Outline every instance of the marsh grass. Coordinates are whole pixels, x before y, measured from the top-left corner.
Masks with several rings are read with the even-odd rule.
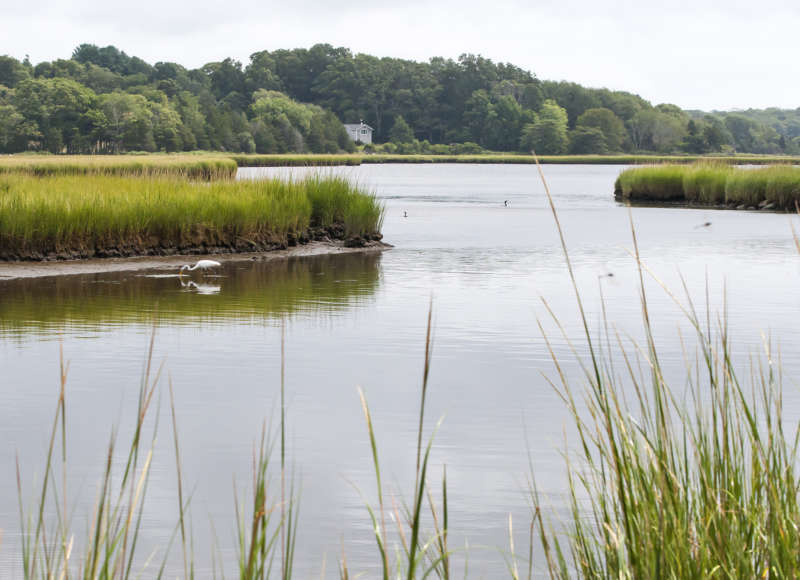
[[[702,163],[690,166],[684,173],[682,186],[684,194],[686,200],[712,204],[717,204],[726,202],[725,190],[726,182],[733,169],[727,165]]]
[[[692,165],[671,165],[642,167],[627,169],[619,175],[615,184],[615,194],[624,199],[647,201],[683,201],[716,205],[725,203],[731,206],[760,207],[771,204],[770,209],[793,209],[800,198],[800,168],[787,165],[776,165],[760,168],[734,168],[718,163],[700,163]]]
[[[40,177],[57,176],[78,176],[95,175],[118,176],[179,177],[187,179],[217,180],[234,178],[237,170],[236,160],[216,155],[160,155],[126,156],[28,156],[0,156],[0,174],[20,174]]]
[[[683,181],[686,167],[678,165],[656,165],[644,167],[634,168],[623,171],[618,177],[614,188],[624,199],[644,199],[662,201],[685,199]]]
[[[329,215],[349,225],[348,234],[366,236],[378,233],[384,209],[374,196],[340,178],[310,178],[298,181],[279,180],[192,182],[177,178],[140,178],[97,176],[39,178],[8,175],[0,178],[0,256],[8,259],[64,253],[85,256],[103,255],[109,250],[126,255],[156,253],[166,248],[178,250],[217,247],[245,250],[286,244],[290,236],[302,237],[320,214]]]
[[[534,158],[528,154],[490,152],[478,154],[443,155],[427,154],[367,154],[363,153],[343,154],[241,154],[205,151],[170,154],[86,155],[34,155],[28,154],[0,156],[0,173],[25,174],[37,176],[76,175],[156,176],[172,176],[193,179],[230,179],[236,176],[237,167],[357,166],[363,164],[403,163],[416,164],[424,163],[535,164]],[[668,155],[555,155],[538,157],[539,162],[545,164],[689,164],[697,162],[721,164],[744,164],[763,165],[779,163],[792,164],[800,163],[800,157],[756,155],[715,156]]]
[[[376,195],[372,192],[363,191],[361,195],[353,195],[353,189],[359,187],[348,179],[340,176],[331,175],[325,176],[317,175],[308,177],[302,181],[312,206],[311,219],[311,225],[327,228],[341,223],[344,227],[346,235],[360,235],[364,233],[379,232],[382,226],[384,215],[384,207],[378,201]]]
[[[763,357],[752,359],[748,378],[739,379],[744,362],[735,358],[724,311],[716,318],[711,314],[707,289],[705,318],[701,317],[687,291],[682,301],[655,278],[681,310],[695,335],[684,351],[686,384],[670,385],[665,377],[652,328],[644,279],[652,275],[641,261],[632,221],[633,257],[638,270],[644,342],[639,345],[612,329],[604,317],[599,339],[595,338],[583,314],[582,297],[572,278],[578,308],[581,312],[588,355],[585,359],[574,351],[584,375],[582,387],[567,379],[563,364],[544,335],[559,379],[554,386],[567,405],[579,441],[568,454],[567,473],[571,511],[566,535],[543,523],[539,499],[534,486],[531,491],[535,506],[533,522],[538,526],[547,571],[552,578],[793,578],[800,572],[798,447],[800,428],[784,414],[780,360],[766,342]],[[562,247],[569,272],[572,266],[562,233]],[[623,362],[615,368],[612,353],[618,353]],[[570,340],[554,316],[565,340]]]
[[[139,391],[135,425],[130,441],[119,456],[115,431],[111,433],[102,474],[88,529],[85,535],[76,530],[71,518],[66,484],[68,465],[67,449],[66,392],[68,365],[61,358],[60,390],[46,456],[40,491],[31,500],[27,511],[22,474],[17,461],[17,483],[20,512],[23,577],[27,579],[42,578],[129,578],[133,570],[150,474],[158,421],[148,419],[155,390],[162,369],[155,370],[151,367],[153,343],[151,339],[148,358]],[[122,469],[114,468],[121,458]],[[164,571],[162,563],[158,576]],[[60,481],[58,470],[61,466]]]
[[[579,440],[566,454],[570,514],[565,534],[546,522],[534,483],[530,484],[534,507],[530,529],[537,532],[550,578],[794,578],[800,574],[799,425],[784,410],[780,358],[765,341],[763,357],[753,358],[746,378],[740,378],[743,364],[732,345],[725,309],[714,317],[707,288],[704,316],[699,313],[684,283],[685,299],[674,295],[643,265],[631,217],[632,255],[637,271],[644,339],[640,344],[616,331],[604,314],[599,334],[590,327],[558,215],[542,170],[538,167],[555,221],[582,325],[586,349],[572,349],[584,374],[577,385],[552,347],[552,340],[542,329],[558,378],[552,385],[562,397]],[[42,485],[27,513],[22,506],[24,484],[17,468],[25,578],[129,578],[133,570],[157,423],[145,423],[161,371],[151,371],[152,339],[138,399],[135,428],[121,474],[114,475],[115,440],[112,436],[90,532],[77,540],[68,517],[66,484],[56,491],[58,465],[66,482],[66,366],[62,363],[60,392],[49,442]],[[400,507],[386,492],[372,415],[362,392],[361,397],[376,484],[377,506],[365,501],[373,531],[382,578],[451,578],[446,472],[442,476],[441,507],[436,507],[428,476],[433,436],[423,437],[433,342],[431,308],[428,317],[420,401],[413,489]],[[296,492],[286,482],[283,332],[281,375],[280,468],[271,460],[274,438],[265,426],[253,457],[252,499],[247,509],[237,498],[238,572],[241,578],[291,577],[298,526]],[[692,333],[685,341],[685,375],[679,386],[668,383],[654,335],[645,280],[652,276],[682,311]],[[180,513],[175,533],[184,545],[184,572],[193,570],[183,522],[187,503],[182,494],[175,405],[172,399]],[[521,577],[509,517],[509,577]],[[575,344],[549,306],[545,305],[568,345]],[[344,556],[339,567],[340,578],[352,577]],[[145,424],[152,425],[151,446],[144,445]],[[528,548],[528,578],[533,574],[533,550]],[[386,528],[387,512],[395,522],[394,535]],[[389,536],[398,537],[399,547],[392,551]],[[155,575],[163,576],[164,563]]]

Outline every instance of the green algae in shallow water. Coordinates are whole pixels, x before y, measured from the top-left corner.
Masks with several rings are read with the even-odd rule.
[[[111,255],[131,255],[212,248],[242,251],[268,249],[307,235],[310,227],[321,225],[315,218],[323,205],[331,209],[344,236],[375,237],[382,223],[383,207],[374,195],[343,179],[314,177],[296,181],[282,180],[191,182],[178,178],[142,178],[95,176],[37,178],[28,176],[0,175],[0,258],[11,259],[39,258],[50,255],[85,257]]]

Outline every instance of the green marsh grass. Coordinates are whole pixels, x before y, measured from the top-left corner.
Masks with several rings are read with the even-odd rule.
[[[0,177],[4,174],[21,174],[41,177],[52,176],[82,176],[86,175],[178,177],[207,180],[230,179],[236,176],[237,165],[235,160],[217,155],[164,155],[124,156],[28,156],[0,156]]]
[[[577,431],[577,442],[567,454],[568,493],[571,510],[565,533],[543,523],[541,505],[534,486],[530,487],[535,508],[532,522],[538,526],[545,567],[551,578],[795,578],[800,572],[800,502],[799,425],[784,413],[780,358],[766,341],[763,356],[752,358],[745,376],[739,376],[747,362],[734,352],[724,312],[712,315],[706,290],[706,316],[700,315],[689,295],[680,300],[642,264],[632,220],[633,257],[638,270],[644,342],[639,344],[615,331],[605,317],[597,336],[590,328],[583,310],[583,300],[573,277],[572,283],[583,324],[587,356],[574,352],[584,373],[580,386],[567,379],[562,364],[545,337],[559,380],[554,386],[564,400]],[[685,379],[678,385],[668,384],[658,353],[643,280],[651,275],[682,311],[694,336],[684,337]],[[571,274],[569,253],[556,215],[564,256]],[[566,341],[571,340],[553,315]],[[623,360],[615,366],[613,352]]]
[[[7,175],[0,178],[0,258],[22,258],[64,253],[85,256],[103,255],[109,250],[128,255],[156,253],[166,248],[181,250],[209,247],[225,247],[238,250],[258,249],[287,243],[289,236],[303,236],[321,215],[320,204],[325,206],[325,215],[332,215],[348,226],[348,235],[369,236],[378,233],[384,209],[374,196],[339,178],[312,178],[296,181],[279,180],[191,182],[178,178],[142,178],[94,176],[37,178],[28,176]]]
[[[488,152],[479,154],[444,155],[426,154],[368,154],[364,153],[340,154],[241,154],[205,151],[169,154],[89,155],[35,155],[27,154],[0,156],[0,173],[19,173],[41,176],[65,175],[178,176],[193,179],[229,179],[235,176],[237,167],[354,166],[365,164],[400,163],[450,163],[535,164],[533,157],[525,154]],[[539,162],[546,164],[690,164],[696,162],[763,165],[779,163],[800,164],[800,157],[757,155],[742,155],[722,156],[621,154],[623,155],[555,155],[538,157]]]
[[[682,183],[685,199],[689,201],[694,201],[711,204],[725,203],[725,188],[728,177],[733,170],[730,166],[718,164],[709,164],[703,163],[690,166],[684,173]]]
[[[772,168],[764,168],[762,169],[740,170],[729,176],[726,182],[726,202],[734,204],[743,204],[747,206],[756,206],[766,198],[766,187]],[[800,180],[800,171],[796,175]]]
[[[667,201],[679,199],[684,199],[683,181],[686,167],[678,165],[655,165],[629,169],[622,172],[617,179],[615,189],[626,199],[644,199],[660,201]]]
[[[788,165],[775,165],[757,168],[733,168],[720,163],[704,163],[688,165],[667,165],[630,168],[620,173],[615,184],[615,194],[625,199],[644,201],[685,201],[691,203],[753,207],[761,207],[770,204],[769,209],[794,209],[796,202],[800,202],[800,168]]]
[[[110,437],[101,478],[85,535],[75,529],[66,486],[68,466],[67,448],[66,391],[68,368],[61,356],[60,390],[46,456],[41,488],[30,501],[27,509],[22,475],[17,462],[17,483],[20,512],[23,577],[27,579],[80,578],[130,578],[134,567],[147,492],[158,422],[150,417],[154,393],[162,370],[151,367],[153,342],[151,338],[148,356],[138,395],[135,424],[130,441],[119,453],[115,431]],[[164,559],[158,577],[163,573]]]
[[[765,193],[765,199],[768,203],[772,203],[781,208],[793,209],[800,200],[800,171],[796,168],[784,165],[769,168]]]
[[[378,202],[374,193],[364,193],[360,195],[353,195],[354,184],[347,178],[333,175],[325,176],[318,175],[309,177],[302,181],[312,206],[311,221],[313,225],[326,228],[339,224],[344,225],[346,235],[359,235],[363,233],[380,231],[383,222],[384,212],[383,206]]]
[[[432,332],[433,306],[431,301],[428,314],[418,424],[414,486],[410,503],[402,502],[402,510],[396,506],[389,507],[382,478],[377,440],[370,411],[363,390],[359,392],[366,423],[376,482],[378,505],[374,507],[364,500],[371,521],[377,549],[380,560],[381,578],[387,580],[391,578],[422,579],[432,576],[446,580],[450,578],[452,552],[448,545],[449,524],[446,467],[443,468],[440,503],[438,508],[429,485],[428,471],[431,451],[436,430],[424,442],[423,437],[428,384],[433,348],[433,336]],[[389,531],[386,525],[386,512],[389,508],[395,524],[395,535],[399,540],[400,546],[394,550],[395,558],[390,558]],[[350,578],[350,572],[343,556],[339,569],[340,578]],[[424,527],[424,521],[429,521],[433,526],[428,532]],[[425,518],[426,507],[430,514],[429,519]]]

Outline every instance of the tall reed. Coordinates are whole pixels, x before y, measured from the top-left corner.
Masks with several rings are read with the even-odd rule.
[[[580,443],[568,455],[567,472],[571,510],[566,535],[542,523],[540,502],[533,487],[534,521],[538,526],[546,570],[552,578],[704,578],[717,576],[732,578],[796,577],[800,571],[800,536],[796,532],[800,519],[798,455],[800,427],[793,427],[784,413],[780,363],[767,342],[764,357],[754,363],[748,382],[739,379],[740,363],[734,355],[724,311],[714,324],[707,294],[705,319],[699,314],[690,296],[682,300],[663,288],[682,310],[694,333],[695,357],[686,352],[685,383],[673,387],[665,378],[654,337],[644,280],[649,273],[641,259],[631,220],[635,264],[638,268],[644,344],[633,343],[612,331],[605,320],[598,340],[583,317],[590,362],[579,357],[585,387],[576,387],[565,375],[563,363],[546,341],[559,378],[558,391],[566,403]],[[581,295],[573,279],[578,308],[582,312]],[[614,366],[613,352],[623,360],[622,370]],[[569,268],[569,254],[562,234],[563,251]]]
[[[433,494],[428,486],[428,469],[435,430],[425,443],[423,439],[424,423],[428,383],[433,347],[432,322],[433,310],[431,302],[428,314],[417,436],[415,483],[411,502],[403,504],[402,515],[396,506],[392,509],[396,526],[395,535],[399,540],[400,546],[393,561],[390,557],[389,533],[386,526],[386,513],[388,509],[380,464],[377,440],[370,411],[363,392],[359,391],[367,428],[374,469],[378,502],[377,508],[366,503],[380,559],[381,577],[385,580],[390,578],[423,579],[431,575],[449,580],[451,571],[451,551],[448,545],[449,524],[446,467],[443,473],[441,488],[441,507],[437,509]],[[426,505],[430,513],[431,530],[427,535],[423,529],[424,509]],[[340,578],[349,578],[350,574],[345,557],[340,564]]]
[[[17,482],[20,512],[23,577],[29,580],[76,577],[89,579],[102,578],[129,578],[133,571],[151,469],[157,422],[148,420],[154,393],[162,370],[152,368],[153,338],[151,340],[139,393],[133,433],[121,456],[124,460],[121,472],[113,466],[119,458],[116,433],[111,434],[104,463],[104,467],[88,530],[85,535],[76,530],[71,519],[66,486],[68,465],[66,434],[66,389],[68,366],[61,357],[60,391],[46,455],[41,490],[26,510],[22,475],[17,462]],[[61,467],[61,482],[56,473],[59,462]],[[152,429],[148,440],[146,428]]]

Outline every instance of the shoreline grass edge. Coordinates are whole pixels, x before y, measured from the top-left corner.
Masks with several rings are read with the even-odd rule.
[[[775,165],[759,168],[734,168],[726,165],[701,163],[690,165],[664,165],[629,168],[620,173],[615,183],[614,194],[617,199],[637,203],[660,203],[705,206],[733,209],[758,209],[778,211],[794,211],[800,200],[800,168],[787,165]]]
[[[357,247],[379,239],[385,209],[374,194],[341,176],[312,176],[298,180],[279,180],[194,182],[174,176],[125,177],[100,175],[33,177],[26,175],[0,175],[0,261],[71,259],[197,253],[249,252],[281,249],[314,240],[343,240],[347,246]]]

